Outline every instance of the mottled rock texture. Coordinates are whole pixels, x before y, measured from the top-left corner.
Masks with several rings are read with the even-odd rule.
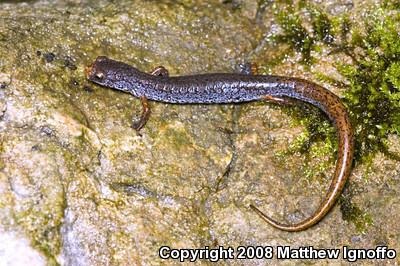
[[[270,245],[311,246],[322,248],[341,248],[344,244],[354,248],[374,248],[378,245],[387,245],[400,251],[400,185],[400,168],[398,162],[377,154],[370,165],[356,164],[347,188],[345,204],[338,204],[321,223],[304,232],[294,233],[281,232],[264,223],[248,206],[252,202],[277,219],[287,222],[299,221],[311,215],[320,202],[329,184],[335,161],[335,154],[313,157],[309,153],[287,152],[294,140],[306,130],[285,107],[260,103],[236,105],[179,105],[151,103],[152,116],[140,135],[130,127],[132,115],[138,117],[141,111],[140,101],[126,94],[96,86],[85,80],[84,67],[102,54],[149,71],[157,65],[164,65],[172,75],[212,72],[235,72],[239,64],[251,60],[263,65],[281,49],[265,40],[276,30],[267,9],[260,11],[258,1],[71,1],[36,1],[0,3],[0,242],[7,241],[28,250],[34,264],[89,265],[153,265],[178,262],[161,260],[158,256],[160,246],[167,245],[176,248],[194,248],[224,246]],[[269,69],[275,74],[300,76],[320,83],[306,68],[297,66],[295,57]],[[234,265],[264,265],[281,263],[275,260],[244,260],[219,263]],[[343,0],[324,5],[334,13],[355,8]],[[284,265],[342,263],[343,261],[285,261]],[[347,206],[354,214],[358,223],[344,220],[342,210]],[[310,149],[324,149],[324,139],[310,143]],[[329,57],[316,67],[322,69],[331,67]],[[393,135],[393,150],[399,150],[398,137]],[[317,112],[312,108],[299,108],[300,113]],[[339,94],[340,90],[327,86]],[[5,257],[10,252],[1,252]]]

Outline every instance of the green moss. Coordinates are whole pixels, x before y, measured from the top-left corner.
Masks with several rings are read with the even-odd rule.
[[[236,0],[223,0],[222,3],[226,5],[230,5],[233,11],[234,10],[239,10],[241,7],[241,2]]]
[[[316,73],[317,77],[324,81],[343,88],[344,101],[348,108],[355,131],[356,160],[362,160],[368,166],[372,161],[373,156],[377,151],[381,151],[391,158],[399,160],[400,156],[389,152],[387,141],[389,134],[400,134],[400,40],[398,31],[400,24],[399,1],[384,1],[379,8],[367,9],[358,27],[352,25],[346,13],[333,18],[307,1],[301,1],[295,6],[292,1],[286,1],[289,7],[277,14],[277,20],[283,31],[274,39],[280,42],[284,42],[290,46],[292,51],[301,52],[303,57],[300,62],[309,66],[316,61],[311,55],[317,56],[322,46],[332,54],[335,66],[345,81],[338,81],[331,78],[322,73]],[[297,107],[290,111],[307,130],[305,134],[299,135],[287,151],[281,154],[283,156],[297,152],[301,152],[314,156],[323,155],[330,151],[334,151],[336,142],[332,128],[323,120],[321,115],[307,111],[307,117],[305,112]],[[343,219],[353,223],[359,232],[364,233],[373,222],[370,215],[353,204],[349,196],[341,196],[340,202]],[[308,175],[313,175],[324,169],[327,165],[315,166],[311,168],[307,164]],[[312,144],[325,139],[326,143],[325,147],[319,151],[310,148]],[[345,62],[342,58],[349,58]]]
[[[350,41],[351,46],[355,48],[349,52],[355,60],[353,64],[337,65],[338,71],[349,81],[349,87],[345,93],[346,102],[351,112],[353,120],[356,122],[357,136],[356,146],[360,156],[379,150],[388,153],[386,142],[388,134],[393,133],[400,134],[400,82],[399,78],[400,72],[400,65],[398,62],[400,58],[400,40],[398,37],[398,29],[400,26],[400,18],[399,13],[381,8],[369,13],[364,23],[365,27],[365,31],[355,30]]]
[[[284,33],[275,37],[276,41],[283,42],[288,44],[296,51],[301,53],[303,57],[303,62],[307,63],[311,63],[311,52],[314,44],[314,40],[309,33],[304,27],[300,16],[294,12],[294,11],[291,5],[285,10],[278,12],[277,16],[278,22],[281,26]]]
[[[372,218],[371,218],[370,214],[367,213],[363,211],[358,207],[354,205],[348,197],[341,197],[339,201],[343,219],[346,221],[351,222],[355,225],[356,228],[359,233],[365,233],[368,227],[373,224]]]
[[[326,13],[306,1],[301,1],[295,6],[292,1],[285,1],[289,3],[283,11],[278,12],[277,20],[282,29],[282,33],[276,36],[275,40],[289,44],[293,51],[301,52],[303,56],[302,62],[311,65],[315,60],[311,55],[313,51],[318,52],[323,45],[332,54],[340,54],[339,58],[335,65],[338,71],[345,79],[344,83],[333,79],[321,73],[317,73],[318,77],[335,85],[341,85],[344,89],[344,101],[350,111],[350,115],[356,130],[355,134],[356,146],[356,159],[360,159],[377,151],[381,151],[393,158],[399,158],[400,156],[388,153],[387,140],[388,135],[392,133],[400,134],[400,39],[397,31],[400,27],[400,16],[397,10],[398,6],[394,1],[385,1],[380,8],[366,11],[366,15],[359,28],[352,25],[346,14],[332,18]],[[324,129],[317,129],[312,125],[318,125],[314,119],[308,121],[301,118],[308,128],[323,133]],[[349,57],[352,63],[343,63],[343,57]]]
[[[298,135],[285,151],[276,154],[284,166],[287,162],[287,157],[295,154],[296,153],[300,153],[305,156],[306,160],[303,166],[306,176],[311,177],[324,174],[333,163],[334,156],[331,155],[337,151],[337,144],[336,131],[327,118],[322,113],[319,109],[310,106],[302,105],[300,106],[293,106],[283,109],[290,114],[290,116],[295,118],[294,121],[305,128],[302,134]],[[314,158],[329,158],[329,160],[321,160],[318,164],[314,164]]]
[[[278,24],[282,27],[282,33],[275,36],[273,39],[279,43],[287,43],[293,50],[302,54],[302,63],[309,65],[313,63],[312,51],[319,50],[319,44],[332,45],[335,39],[335,20],[331,20],[327,14],[317,7],[313,5],[307,4],[307,1],[301,1],[296,5],[291,1],[282,1],[286,3],[275,6]]]
[[[311,22],[313,30],[313,39],[316,41],[320,41],[326,44],[330,44],[334,42],[333,30],[332,21],[329,19],[327,14],[323,12],[319,9],[313,6],[309,6],[308,9],[310,13],[312,18]]]

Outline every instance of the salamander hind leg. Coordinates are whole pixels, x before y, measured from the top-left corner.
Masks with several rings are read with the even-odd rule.
[[[142,112],[140,119],[137,122],[133,121],[132,124],[132,128],[133,128],[137,131],[144,127],[148,120],[150,116],[151,110],[150,110],[148,101],[146,97],[144,96],[142,96],[140,97],[143,109]]]
[[[281,105],[294,105],[296,104],[296,100],[293,99],[288,97],[283,97],[267,95],[263,95],[265,96],[261,96],[261,100],[262,100],[269,103],[273,103]]]
[[[252,75],[257,75],[258,73],[258,67],[256,63],[246,62],[247,63],[242,63],[238,65],[237,69],[239,73],[243,74]]]

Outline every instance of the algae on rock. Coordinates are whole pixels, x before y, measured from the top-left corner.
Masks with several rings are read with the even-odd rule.
[[[380,20],[370,21],[373,34],[369,35],[371,46],[378,39],[383,46],[375,50],[370,46],[363,64],[338,69],[334,63],[346,56],[346,48],[337,54],[332,54],[337,36],[350,20],[333,19],[326,6],[332,7],[338,16],[355,15],[362,22],[360,2],[350,9],[343,1],[329,1],[323,4],[292,6],[293,17],[276,19],[270,10],[284,12],[285,3],[263,1],[29,1],[22,3],[0,3],[0,239],[10,239],[25,246],[28,239],[38,263],[69,265],[149,265],[176,262],[160,260],[158,250],[163,244],[176,248],[193,248],[248,245],[309,245],[328,248],[338,248],[344,245],[360,248],[369,248],[382,244],[399,250],[400,224],[395,220],[399,210],[399,166],[397,161],[376,149],[366,164],[361,143],[370,141],[366,132],[382,142],[393,151],[400,150],[395,116],[398,63],[391,61],[382,68],[379,55],[394,42],[396,11],[382,18],[391,28],[378,28]],[[371,77],[380,89],[378,97],[362,103],[378,101],[383,94],[392,112],[366,131],[358,130],[359,156],[345,195],[340,202],[322,222],[307,231],[293,234],[283,233],[265,224],[248,206],[254,202],[263,210],[286,222],[295,222],[309,216],[318,205],[330,181],[335,160],[335,130],[319,111],[308,106],[283,107],[259,103],[239,105],[176,105],[151,102],[152,116],[140,135],[130,127],[132,116],[141,114],[140,101],[128,95],[94,85],[85,80],[84,68],[99,55],[105,55],[148,71],[162,64],[174,75],[211,72],[233,72],[239,64],[250,60],[257,62],[265,73],[302,77],[319,83],[344,96],[357,123],[363,123],[365,106],[356,105],[357,94],[366,91],[361,72],[374,57],[377,61],[368,65],[376,70]],[[222,264],[253,265],[254,261],[219,262]],[[302,21],[304,8],[312,19],[309,25]],[[279,263],[273,260],[255,262],[261,265]],[[381,111],[377,105],[370,109],[371,114]],[[295,50],[306,53],[307,60]],[[317,264],[322,261],[300,261]],[[338,85],[350,87],[348,92]],[[285,38],[276,37],[286,32]],[[360,83],[359,92],[354,89]]]

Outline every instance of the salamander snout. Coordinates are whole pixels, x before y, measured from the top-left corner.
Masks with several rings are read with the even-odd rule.
[[[101,83],[105,80],[105,75],[102,71],[95,67],[95,64],[90,64],[92,65],[88,65],[85,69],[85,74],[87,78],[88,79],[93,82],[102,84]]]
[[[91,64],[85,67],[85,71],[84,71],[87,78],[89,79],[93,68],[93,64]]]

